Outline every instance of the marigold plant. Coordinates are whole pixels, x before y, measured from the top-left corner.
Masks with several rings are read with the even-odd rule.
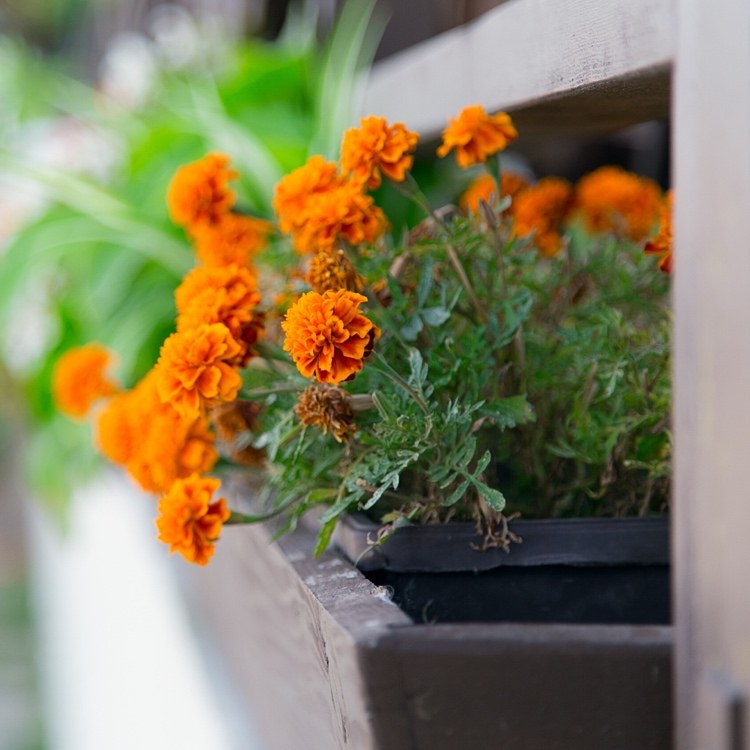
[[[197,257],[205,266],[220,267],[235,263],[242,266],[251,266],[254,257],[266,247],[273,229],[271,222],[259,218],[232,213],[221,214],[214,223],[206,223],[195,226],[193,230]]]
[[[229,157],[219,153],[212,153],[198,161],[181,167],[174,176],[169,186],[167,197],[170,215],[174,222],[194,233],[207,226],[218,224],[234,205],[235,195],[227,184],[238,177],[237,172],[229,168]]]
[[[190,417],[198,416],[207,405],[217,401],[231,401],[236,397],[242,382],[235,363],[242,354],[242,347],[226,326],[220,323],[201,325],[172,334],[163,344],[157,364],[157,388],[162,401],[171,404],[178,413]]]
[[[389,126],[385,118],[371,116],[361,120],[360,127],[350,129],[344,134],[341,149],[341,164],[343,172],[351,175],[352,179],[370,189],[374,189],[380,186],[383,175],[396,182],[402,182],[413,163],[412,153],[416,147],[419,137],[417,133],[407,130],[403,124],[397,123]]]
[[[669,493],[669,276],[658,272],[671,268],[670,204],[655,183],[617,168],[600,168],[574,185],[552,175],[532,182],[501,169],[498,156],[518,135],[509,115],[467,107],[446,129],[438,156],[454,152],[460,168],[473,167],[471,185],[456,205],[434,209],[410,172],[417,134],[377,116],[344,133],[339,163],[315,155],[278,182],[273,201],[277,227],[246,217],[227,184],[236,174],[226,157],[213,154],[178,171],[169,189],[169,212],[195,246],[196,264],[175,290],[175,331],[165,339],[157,364],[132,390],[88,389],[107,399],[96,420],[101,452],[125,468],[141,487],[159,496],[158,537],[191,563],[206,564],[224,525],[283,515],[289,528],[313,506],[322,506],[318,551],[325,547],[341,514],[354,509],[372,514],[383,523],[383,537],[405,523],[471,519],[485,533],[485,545],[512,549],[514,516],[639,515],[665,511]],[[220,456],[250,472],[263,472],[262,490],[252,517],[228,510],[224,500],[214,500],[220,481],[208,476]],[[390,226],[375,197],[408,202],[423,213],[411,226]],[[94,357],[83,369],[86,378],[99,383],[103,364]]]
[[[520,237],[531,235],[533,243],[545,257],[555,256],[560,250],[562,242],[561,234],[564,229],[564,223],[572,206],[573,188],[567,181],[554,177],[549,177],[541,180],[533,186],[520,191],[512,205],[515,230]]]
[[[522,176],[512,172],[502,172],[501,187],[498,195],[497,182],[491,174],[484,172],[477,176],[459,198],[459,205],[466,213],[479,213],[481,201],[490,205],[497,205],[501,198],[511,198],[511,201],[528,187],[528,182]]]
[[[361,292],[364,287],[364,280],[356,271],[353,265],[342,249],[338,249],[334,251],[325,251],[317,253],[310,261],[305,277],[306,282],[312,290],[321,294],[327,291],[347,290]]]
[[[458,166],[464,169],[476,164],[484,163],[489,157],[503,150],[518,137],[518,133],[509,115],[503,112],[489,116],[481,105],[472,105],[463,109],[456,118],[452,119],[443,134],[443,141],[437,152],[439,157],[444,157],[454,150]]]
[[[578,183],[576,190],[576,202],[587,226],[593,232],[612,232],[628,238],[635,242],[641,242],[649,236],[658,218],[661,204],[661,194],[658,185],[651,180],[628,172],[621,168],[608,166],[599,168],[582,178]]]
[[[277,216],[280,230],[291,235],[306,224],[310,200],[315,196],[333,189],[341,183],[337,164],[326,160],[321,156],[317,155],[311,157],[304,165],[286,175],[276,186],[273,202],[273,206]]]
[[[167,491],[174,481],[196,472],[203,473],[210,471],[218,459],[214,435],[205,416],[187,417],[180,414],[169,404],[162,402],[157,391],[157,374],[153,369],[134,389],[119,393],[108,401],[97,417],[97,442],[101,451],[108,459],[124,467],[139,486],[147,492],[161,493]]]
[[[213,496],[220,486],[220,480],[193,474],[186,478],[176,481],[160,501],[158,508],[159,516],[156,523],[160,540],[169,546],[170,552],[182,555],[187,561],[206,566],[215,551],[215,544],[221,533],[223,524],[231,517],[224,498],[213,500]]]
[[[113,394],[117,389],[117,384],[104,374],[113,362],[111,353],[103,346],[92,343],[66,352],[58,359],[54,368],[52,385],[53,397],[60,411],[71,417],[79,419],[85,418],[96,401]]]
[[[367,296],[344,290],[326,292],[322,295],[312,291],[305,294],[290,308],[282,325],[285,335],[284,350],[290,353],[301,374],[307,378],[313,377],[320,383],[340,383],[353,378],[362,368],[365,359],[372,349],[374,340],[379,333],[377,328],[359,309],[360,304],[367,302]]]
[[[201,325],[221,323],[227,328],[240,348],[238,362],[245,366],[253,353],[252,346],[261,338],[264,325],[263,315],[258,309],[261,299],[255,274],[248,267],[232,264],[215,267],[197,267],[188,274],[174,294],[178,313],[176,324],[178,332],[197,330]]]

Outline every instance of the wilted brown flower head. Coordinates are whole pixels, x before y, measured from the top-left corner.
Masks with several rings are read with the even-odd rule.
[[[326,434],[330,431],[334,438],[340,443],[346,442],[356,432],[356,427],[353,422],[354,418],[354,413],[347,393],[342,388],[319,385],[312,385],[300,394],[295,410],[302,424],[316,426]]]
[[[343,289],[356,292],[361,292],[363,288],[363,281],[341,248],[333,250],[317,253],[310,261],[305,279],[312,290],[322,294],[327,290],[336,291]]]

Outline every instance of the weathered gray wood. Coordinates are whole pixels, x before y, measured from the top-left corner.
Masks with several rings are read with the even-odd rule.
[[[191,571],[188,581],[197,595],[196,615],[211,620],[216,641],[269,750],[303,747],[307,750],[452,750],[456,748],[524,750],[603,750],[668,750],[671,730],[670,708],[671,629],[666,627],[493,624],[416,625],[340,556],[328,552],[318,560],[311,558],[312,535],[302,529],[278,543],[270,543],[267,528],[227,528],[210,567]]]
[[[552,3],[541,0],[527,0],[505,3],[472,21],[383,61],[375,69],[367,86],[363,111],[404,122],[427,137],[435,136],[445,125],[448,117],[470,103],[481,103],[489,110],[505,109],[518,114],[522,128],[533,128],[535,123],[542,123],[547,131],[554,127],[612,128],[667,115],[669,102],[668,73],[674,54],[674,22],[670,0],[562,0]]]
[[[572,750],[668,750],[671,745],[671,691],[670,628],[662,627],[505,624],[465,625],[418,626],[397,630],[379,651],[383,659],[391,646],[403,672],[407,711],[415,748],[422,750],[451,750],[460,746],[477,750]]]
[[[678,750],[733,750],[750,747],[750,722],[746,721],[750,691],[750,588],[746,573],[750,569],[748,479],[748,448],[750,441],[750,172],[750,4],[731,0],[681,0],[676,4],[679,30],[674,93],[674,153],[676,270],[674,280],[675,326],[675,416],[676,450],[674,517],[675,525],[675,569],[674,586],[677,635],[676,670]],[[744,729],[732,736],[737,710],[746,712]]]
[[[225,530],[215,558],[207,568],[189,571],[187,579],[194,601],[195,616],[205,619],[234,682],[268,750],[357,748],[397,747],[407,729],[399,711],[389,718],[389,691],[378,689],[379,671],[373,670],[374,685],[365,686],[358,664],[361,645],[380,638],[387,627],[410,622],[407,617],[354,569],[329,552],[317,560],[310,557],[315,537],[302,531],[273,545],[266,527],[236,527]],[[382,723],[388,745],[375,744],[370,724],[381,713],[387,717]],[[370,689],[375,691],[376,707],[368,705]],[[394,682],[392,676],[383,678],[386,684]],[[347,594],[340,595],[343,581]]]

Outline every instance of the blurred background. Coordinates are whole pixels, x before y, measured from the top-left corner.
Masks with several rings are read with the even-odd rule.
[[[349,41],[333,40],[334,3],[295,4],[271,0],[195,0],[172,4],[146,0],[3,0],[0,8],[0,447],[0,750],[137,748],[256,748],[252,719],[235,700],[223,667],[180,595],[180,569],[155,540],[152,507],[126,479],[108,472],[94,454],[90,426],[71,422],[56,413],[49,394],[52,363],[67,348],[98,338],[119,351],[120,380],[131,386],[149,367],[173,322],[172,291],[191,262],[188,246],[166,217],[164,188],[177,166],[215,149],[232,152],[245,177],[240,192],[246,206],[268,215],[272,186],[284,172],[300,164],[312,150],[327,150],[349,120],[355,71],[375,52],[365,33],[372,8],[356,3],[348,21]]]

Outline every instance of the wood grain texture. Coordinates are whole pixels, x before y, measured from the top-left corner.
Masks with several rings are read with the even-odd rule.
[[[676,446],[674,520],[675,575],[674,580],[677,632],[676,667],[678,750],[750,748],[750,724],[745,720],[744,737],[730,738],[734,702],[741,702],[747,715],[750,692],[750,570],[748,478],[748,449],[750,438],[750,192],[750,4],[732,0],[678,0],[677,6],[679,33],[675,70],[673,150],[675,195],[675,422]]]
[[[667,72],[674,57],[674,24],[669,0],[634,0],[625,4],[616,0],[560,0],[552,4],[543,0],[513,0],[483,14],[474,21],[385,60],[374,69],[366,89],[363,111],[404,122],[427,138],[435,136],[445,125],[448,117],[470,103],[481,103],[489,110],[527,111],[529,120],[541,119],[548,130],[562,119],[574,127],[613,127],[667,115],[669,105]],[[565,101],[570,97],[582,97],[566,106]],[[546,119],[552,105],[554,120]]]
[[[671,732],[670,707],[671,635],[670,627],[495,624],[416,625],[353,567],[336,554],[328,553],[316,560],[310,556],[314,537],[303,530],[272,544],[267,528],[227,528],[211,567],[190,571],[189,587],[194,593],[195,614],[210,626],[212,637],[233,675],[234,687],[258,726],[267,750],[454,750],[459,747],[488,750],[504,747],[514,750],[603,750],[669,750]]]
[[[246,706],[267,750],[286,750],[303,747],[307,750],[369,750],[382,747],[400,748],[408,730],[403,712],[393,701],[393,689],[378,689],[381,681],[388,687],[395,682],[392,665],[384,670],[375,660],[368,671],[372,683],[364,684],[360,667],[363,649],[378,641],[389,627],[408,624],[411,620],[356,571],[330,552],[313,559],[314,535],[301,530],[279,543],[272,543],[268,528],[258,526],[226,528],[210,567],[188,571],[186,582],[195,614],[211,637],[231,679],[230,691]],[[377,739],[371,725],[375,720],[383,736]]]

